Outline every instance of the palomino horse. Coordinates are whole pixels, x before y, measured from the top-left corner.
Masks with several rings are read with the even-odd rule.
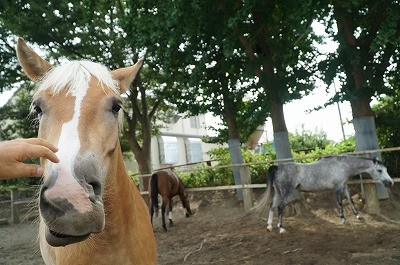
[[[130,67],[110,71],[102,65],[86,61],[71,61],[62,66],[54,67],[37,55],[23,40],[19,38],[17,46],[18,59],[26,74],[34,81],[39,82],[39,86],[32,103],[32,111],[36,112],[39,120],[39,137],[47,140],[60,148],[57,154],[60,160],[60,164],[54,164],[49,161],[41,161],[44,166],[43,182],[39,196],[40,223],[39,236],[41,253],[46,264],[156,264],[155,240],[146,204],[125,170],[119,139],[119,119],[121,104],[120,94],[128,88],[141,66],[141,61]]]
[[[186,217],[189,217],[192,213],[190,207],[190,205],[184,190],[184,185],[181,179],[171,170],[167,170],[163,171],[159,171],[153,174],[149,181],[149,185],[148,189],[150,197],[150,211],[151,221],[153,220],[154,208],[156,208],[156,212],[157,214],[159,209],[158,200],[158,194],[162,195],[162,226],[165,232],[167,231],[165,220],[165,213],[166,207],[168,204],[169,214],[169,225],[173,227],[172,214],[172,198],[177,195],[178,195],[182,203],[182,205],[185,211]]]
[[[361,157],[347,156],[330,156],[313,163],[304,164],[296,163],[287,163],[277,166],[274,165],[269,168],[267,179],[267,189],[259,204],[254,207],[256,209],[262,209],[269,200],[271,193],[271,187],[274,187],[274,195],[270,207],[267,230],[272,231],[273,211],[278,205],[278,227],[281,234],[286,231],[282,226],[282,218],[283,210],[288,201],[290,193],[295,189],[302,191],[311,191],[327,189],[333,189],[335,192],[339,210],[339,216],[342,220],[342,223],[347,224],[346,220],[343,213],[342,198],[343,192],[346,197],[358,219],[363,219],[355,207],[347,188],[347,182],[350,177],[363,173],[367,173],[374,179],[381,182],[386,186],[391,186],[395,183],[388,174],[385,166],[379,160]]]

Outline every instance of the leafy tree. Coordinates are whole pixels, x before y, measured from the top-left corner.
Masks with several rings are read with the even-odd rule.
[[[57,62],[66,59],[87,59],[102,63],[113,69],[132,64],[137,61],[139,52],[144,49],[127,36],[127,31],[120,22],[120,17],[124,15],[123,3],[119,1],[51,1],[45,2],[37,0],[21,1],[6,1],[0,0],[0,21],[1,30],[23,37],[28,41],[37,44],[46,51],[46,55]],[[165,79],[158,80],[155,74],[159,69],[153,68],[149,59],[140,79],[134,83],[132,89],[128,93],[129,109],[125,113],[128,120],[125,135],[138,163],[141,174],[150,173],[151,168],[150,157],[150,137],[155,118],[160,119],[166,116],[163,111],[159,112],[164,101],[158,90]],[[148,81],[141,81],[152,78],[152,84]]]
[[[399,2],[388,0],[382,1],[358,0],[356,1],[331,1],[331,10],[332,14],[327,21],[328,34],[340,44],[338,50],[328,56],[326,61],[321,63],[321,68],[328,83],[331,83],[334,77],[343,73],[344,77],[340,78],[341,88],[340,94],[334,97],[350,101],[353,115],[353,122],[356,133],[357,149],[362,150],[378,148],[377,137],[375,129],[374,114],[370,105],[372,97],[376,96],[393,94],[390,83],[386,81],[399,73],[399,55],[400,17],[397,11],[400,7]],[[337,24],[337,32],[331,29],[333,24]]]
[[[312,43],[318,40],[313,34],[310,25],[320,10],[316,1],[303,1],[300,6],[297,1],[260,1],[249,1],[247,18],[241,21],[241,30],[237,35],[259,80],[260,84],[268,97],[268,103],[272,121],[274,134],[274,140],[278,158],[286,158],[291,157],[290,145],[283,110],[283,105],[293,99],[297,99],[306,94],[313,88],[313,75],[316,69],[315,60],[317,54]]]
[[[17,70],[17,66],[15,54],[15,48],[14,50],[15,45],[12,34],[4,26],[0,19],[0,65],[2,66],[0,70],[0,93],[1,93],[12,88],[15,83],[20,81],[21,79],[20,73]]]
[[[25,85],[15,92],[13,97],[10,101],[0,108],[0,115],[2,118],[0,121],[0,141],[8,140],[18,138],[29,138],[37,136],[38,129],[38,125],[34,117],[30,115],[30,107],[32,95],[33,94],[32,90],[28,89],[28,85]]]
[[[183,73],[180,89],[173,89],[167,92],[173,93],[172,98],[180,108],[194,114],[207,110],[220,117],[227,130],[222,130],[219,139],[227,139],[230,146],[232,163],[240,163],[244,160],[237,148],[243,140],[251,134],[257,126],[263,123],[267,114],[271,114],[273,120],[276,143],[281,157],[291,156],[288,136],[283,114],[283,104],[308,92],[313,86],[311,75],[315,69],[314,50],[312,46],[311,21],[316,14],[311,7],[312,3],[308,1],[299,6],[295,1],[278,2],[274,1],[202,1],[198,2],[176,1],[129,1],[127,5],[130,14],[135,14],[126,19],[132,26],[132,34],[127,35],[144,42],[141,46],[147,47],[150,54],[156,53],[163,70],[170,73],[179,72]]]
[[[340,80],[342,89],[339,96],[350,102],[352,110],[357,150],[364,150],[379,149],[378,137],[376,131],[374,115],[370,105],[372,97],[384,94],[391,95],[392,91],[387,80],[394,75],[398,75],[399,68],[400,26],[400,17],[397,11],[400,7],[399,1],[388,0],[382,1],[364,0],[348,1],[340,0],[331,2],[332,15],[329,21],[330,25],[336,22],[337,32],[329,30],[330,35],[340,44],[337,52],[329,56],[326,62],[320,64],[329,83],[339,72],[345,75]],[[379,198],[388,198],[388,192],[381,184],[377,184]]]
[[[200,113],[211,112],[216,116],[220,116],[223,123],[227,129],[220,132],[218,140],[228,141],[230,146],[232,163],[242,163],[243,159],[240,149],[240,142],[246,141],[248,137],[260,123],[263,123],[266,117],[266,108],[261,108],[263,102],[256,96],[248,97],[251,87],[256,94],[258,90],[250,85],[255,83],[251,79],[254,75],[246,69],[242,51],[233,52],[227,37],[231,31],[227,28],[215,26],[214,19],[219,19],[205,10],[214,5],[210,2],[190,3],[183,1],[168,2],[164,1],[129,1],[127,5],[127,15],[124,20],[131,25],[132,33],[127,35],[138,39],[142,46],[147,47],[148,56],[157,60],[157,67],[171,75],[170,80],[176,81],[166,92],[169,96],[169,100],[178,106],[179,110],[190,115],[196,115]],[[236,183],[240,183],[238,170],[234,170]],[[194,17],[190,16],[194,13],[198,14]],[[250,84],[244,87],[243,83]]]
[[[303,151],[306,153],[308,153],[318,148],[323,149],[327,146],[332,143],[332,142],[327,139],[327,135],[325,131],[319,130],[314,131],[306,130],[302,125],[301,131],[295,130],[297,131],[293,134],[289,134],[291,145],[294,151],[296,152]]]
[[[380,146],[383,148],[387,148],[400,146],[400,119],[399,106],[400,104],[398,95],[392,97],[382,98],[378,103],[373,109],[376,113],[376,117],[377,133],[378,133]],[[389,152],[381,154],[385,162],[392,177],[399,177],[400,163],[400,154],[397,152]],[[397,89],[397,95],[399,92]]]

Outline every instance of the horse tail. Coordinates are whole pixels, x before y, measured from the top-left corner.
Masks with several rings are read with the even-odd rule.
[[[159,208],[158,203],[158,193],[159,195],[158,186],[158,175],[155,173],[154,173],[151,178],[150,183],[150,196],[152,205],[151,206],[155,207],[157,209]]]
[[[270,166],[267,172],[267,186],[266,190],[262,196],[261,200],[250,210],[254,210],[258,211],[263,210],[267,207],[266,206],[270,200],[272,188],[273,184],[275,180],[275,176],[279,166],[273,165],[271,166]]]

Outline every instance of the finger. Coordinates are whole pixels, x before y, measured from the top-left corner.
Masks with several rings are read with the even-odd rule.
[[[49,160],[54,163],[58,163],[59,161],[59,159],[54,152],[53,152],[48,148],[43,146],[37,145],[31,145],[26,151],[26,156],[29,158],[37,158],[41,157]]]
[[[44,170],[41,166],[33,164],[26,164],[22,163],[15,168],[15,172],[12,174],[16,177],[39,177],[43,175]]]
[[[45,140],[40,138],[30,138],[28,139],[22,139],[25,141],[31,144],[44,146],[50,149],[51,151],[56,152],[58,151],[58,148],[52,144]]]

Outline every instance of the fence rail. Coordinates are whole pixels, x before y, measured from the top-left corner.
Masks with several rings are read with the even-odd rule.
[[[10,190],[11,200],[0,201],[0,203],[11,203],[11,217],[10,219],[11,223],[16,224],[20,222],[19,206],[29,204],[34,202],[34,199],[27,199],[19,200],[19,190],[16,188]],[[205,187],[191,188],[185,189],[191,192],[214,191],[225,190],[248,189],[253,189],[266,188],[266,184],[242,184],[238,185],[232,185],[209,187]],[[362,184],[370,184],[377,183],[377,181],[372,179],[361,179],[359,180],[350,180],[347,182],[349,185]],[[8,223],[6,219],[0,219],[0,224]],[[394,178],[393,181],[396,182],[400,182],[400,178]],[[148,194],[148,191],[142,191],[141,194],[143,195]]]
[[[183,172],[188,172],[201,171],[221,169],[227,168],[231,168],[245,166],[250,166],[267,164],[271,164],[285,162],[291,162],[300,160],[313,159],[319,159],[327,156],[340,155],[365,155],[377,153],[389,152],[400,151],[400,147],[393,147],[387,148],[380,149],[359,151],[339,153],[340,154],[333,154],[318,156],[314,155],[281,159],[267,160],[265,161],[234,164],[219,166],[209,166],[205,168],[185,169],[179,170],[175,170],[176,173]],[[189,165],[177,165],[166,167],[164,167],[154,170],[154,172],[165,169],[173,169],[178,168]],[[132,177],[137,178],[149,177],[153,174],[141,174],[132,176]],[[208,161],[204,161],[202,162],[195,163],[191,163],[190,165],[201,164]],[[210,160],[213,161],[218,161],[216,160]]]
[[[206,168],[192,169],[180,170],[176,170],[176,172],[198,171],[220,169],[224,168],[243,167],[255,165],[276,163],[283,162],[290,162],[298,160],[313,159],[321,158],[325,156],[302,156],[304,157],[299,157],[287,159],[280,159],[249,163],[235,164],[220,166],[210,166]],[[19,223],[20,221],[19,210],[21,205],[32,203],[34,201],[31,199],[20,199],[18,187],[11,190],[10,200],[0,201],[0,203],[11,203],[11,223]],[[207,191],[230,190],[235,190],[240,189],[244,190],[249,189],[253,189],[266,188],[266,184],[241,184],[237,185],[231,185],[221,186],[207,187],[189,188],[185,190],[196,192]],[[373,150],[361,151],[342,153],[337,155],[363,155],[375,153],[400,151],[400,147],[395,147],[391,148],[379,149]],[[377,183],[377,181],[370,179],[361,179],[359,180],[350,180],[347,182],[349,185],[360,184],[370,184]],[[144,175],[139,175],[133,176],[138,178],[143,177],[151,176],[151,174],[146,174]],[[394,178],[393,181],[396,182],[400,182],[400,178]],[[141,191],[142,196],[149,193],[146,191]],[[177,166],[166,167],[169,168],[176,168]],[[32,190],[36,190],[38,188],[32,187]],[[0,220],[0,223],[4,223],[4,220]],[[184,165],[180,165],[180,167]]]
[[[208,187],[188,188],[184,190],[189,191],[196,192],[207,191],[230,190],[241,189],[254,189],[265,188],[268,186],[265,184],[240,184],[238,185],[232,185],[220,186]],[[359,180],[350,180],[346,183],[349,185],[362,184],[373,184],[378,183],[378,181],[371,179],[361,179]],[[400,178],[393,178],[394,183],[395,182],[400,182]],[[146,191],[142,191],[141,194],[143,195],[149,193]]]
[[[10,221],[12,224],[16,224],[20,223],[20,206],[29,204],[34,203],[34,199],[21,199],[19,195],[19,190],[18,188],[14,188],[10,190],[10,200],[1,201],[0,203],[10,203],[11,212],[10,217]],[[9,220],[5,219],[0,219],[0,224],[7,224]]]

